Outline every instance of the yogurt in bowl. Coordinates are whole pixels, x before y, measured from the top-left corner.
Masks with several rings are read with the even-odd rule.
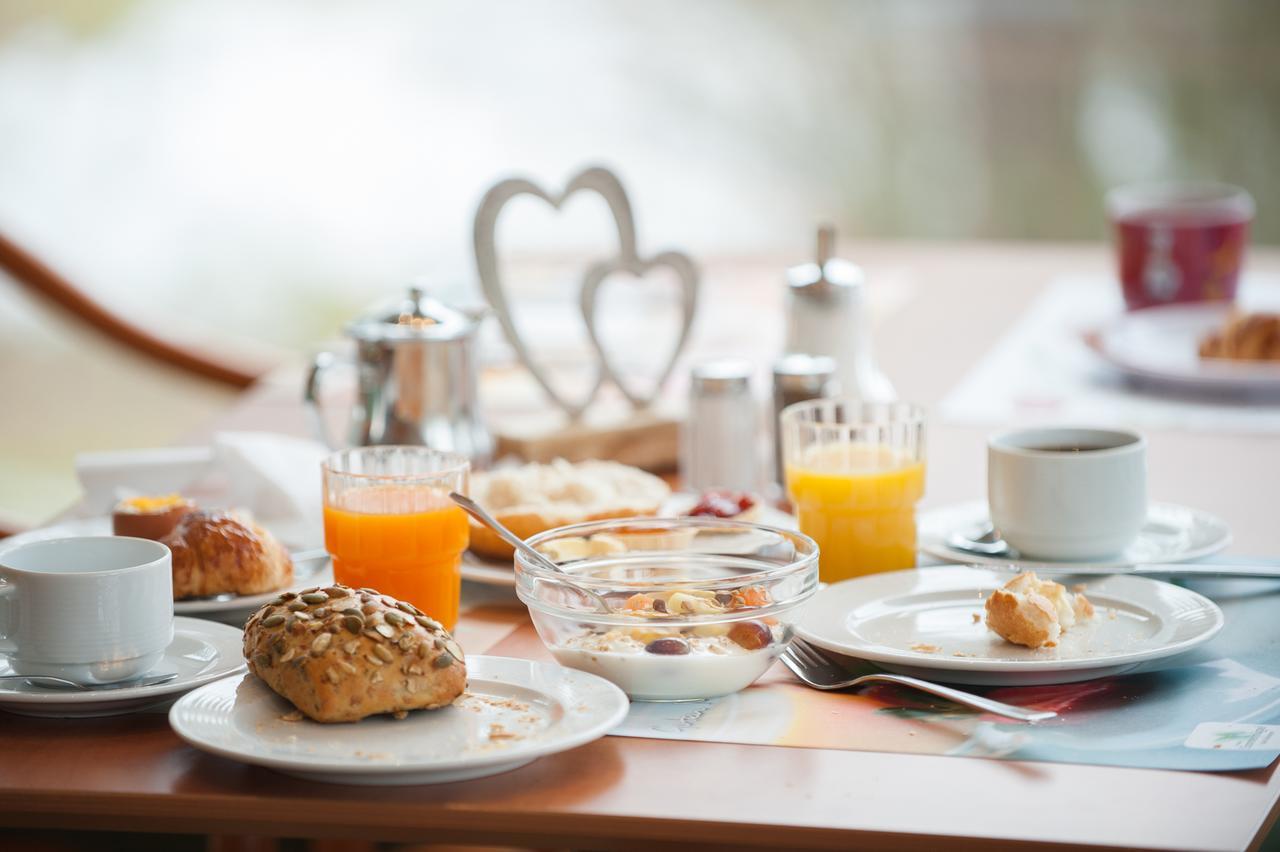
[[[622,519],[563,527],[531,538],[530,544],[551,557],[575,556],[559,562],[570,578],[545,570],[516,555],[517,593],[529,608],[535,627],[558,663],[606,677],[635,700],[690,701],[730,694],[750,685],[764,673],[791,640],[794,611],[817,589],[817,545],[798,532],[740,522],[700,518]],[[585,586],[609,604],[606,613],[594,599],[578,590]],[[642,545],[619,549],[618,542],[643,541]],[[595,541],[608,542],[608,547],[593,547]]]

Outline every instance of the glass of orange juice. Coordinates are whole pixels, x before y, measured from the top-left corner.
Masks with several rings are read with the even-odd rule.
[[[780,424],[787,491],[797,511],[800,529],[819,543],[820,580],[833,582],[865,574],[915,567],[916,557],[915,505],[923,495],[925,475],[925,430],[923,408],[906,403],[877,403],[848,399],[820,399],[793,404],[781,412]]]
[[[452,630],[457,621],[461,584],[461,557],[470,540],[466,514],[449,499],[449,491],[467,492],[469,464],[465,457],[416,446],[378,446],[343,450],[333,454],[322,464],[325,546],[332,558],[335,580],[353,587],[366,587],[408,602]]]

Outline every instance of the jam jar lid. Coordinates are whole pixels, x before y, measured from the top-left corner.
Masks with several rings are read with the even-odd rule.
[[[466,337],[473,333],[480,319],[475,314],[456,309],[426,294],[423,288],[416,286],[409,288],[406,296],[379,304],[347,325],[347,333],[355,339],[368,342],[395,341],[453,340]]]

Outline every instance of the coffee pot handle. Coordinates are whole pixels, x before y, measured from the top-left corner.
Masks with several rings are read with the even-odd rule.
[[[320,352],[315,355],[306,379],[304,391],[304,403],[312,422],[313,430],[321,441],[332,449],[340,449],[344,444],[333,439],[328,430],[320,400],[320,386],[322,374],[340,362],[339,357],[330,352]]]

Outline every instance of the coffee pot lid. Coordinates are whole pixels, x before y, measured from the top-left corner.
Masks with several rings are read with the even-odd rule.
[[[820,226],[818,232],[816,261],[791,267],[786,272],[787,281],[794,294],[822,298],[839,298],[864,284],[865,278],[860,267],[846,260],[831,257],[835,242],[835,228],[829,224]]]
[[[422,287],[416,285],[409,288],[407,295],[378,304],[346,326],[347,334],[358,340],[370,342],[385,341],[442,341],[466,337],[474,331],[479,321],[478,316],[456,309],[428,295]]]

